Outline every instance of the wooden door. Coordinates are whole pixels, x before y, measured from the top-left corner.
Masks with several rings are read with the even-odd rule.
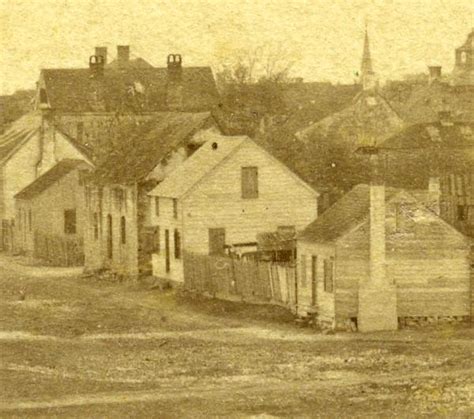
[[[112,216],[109,214],[107,217],[107,255],[109,259],[112,259],[113,255],[113,229]]]
[[[209,228],[209,254],[223,254],[225,249],[225,228]]]
[[[316,305],[317,297],[317,256],[312,256],[311,273],[311,282],[312,286],[311,287],[311,305],[314,306]]]
[[[170,250],[169,235],[169,231],[167,228],[165,231],[165,263],[166,273],[169,273],[170,271]]]

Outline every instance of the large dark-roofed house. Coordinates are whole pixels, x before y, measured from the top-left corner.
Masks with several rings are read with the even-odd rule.
[[[117,60],[107,63],[107,52],[105,47],[97,47],[95,54],[89,57],[89,68],[53,69],[43,69],[40,74],[36,97],[36,107],[50,110],[57,124],[72,137],[92,148],[104,145],[95,143],[99,137],[104,142],[109,136],[110,129],[131,115],[136,120],[141,122],[153,119],[157,112],[210,112],[219,104],[219,96],[211,68],[206,66],[183,66],[183,56],[171,53],[167,58],[166,67],[154,67],[141,58],[130,59],[130,50],[128,46],[118,46]]]

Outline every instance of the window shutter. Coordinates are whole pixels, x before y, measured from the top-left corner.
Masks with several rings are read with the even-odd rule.
[[[241,172],[241,178],[242,186],[241,184],[242,192],[242,198],[247,199],[253,199],[258,198],[258,167],[242,167]]]

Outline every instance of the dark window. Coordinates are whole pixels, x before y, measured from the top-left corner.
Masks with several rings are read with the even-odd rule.
[[[174,218],[177,218],[178,216],[178,204],[177,199],[173,199],[173,214]]]
[[[32,211],[33,210],[29,209],[28,214],[28,220],[29,230],[31,233],[32,229]]]
[[[468,215],[467,206],[465,205],[458,205],[457,208],[457,220],[460,221],[467,221]]]
[[[258,167],[242,167],[241,172],[241,180],[242,198],[247,199],[253,199],[258,198]]]
[[[306,255],[304,254],[302,254],[300,258],[300,266],[301,280],[300,282],[302,287],[305,288],[306,288],[307,284],[307,274]]]
[[[93,216],[93,221],[94,235],[94,239],[97,240],[98,240],[99,234],[99,218],[98,213],[94,213]]]
[[[159,216],[160,211],[159,202],[159,197],[155,197],[155,215],[158,216]]]
[[[180,233],[176,228],[174,231],[174,251],[175,259],[180,259],[181,257],[181,240]]]
[[[124,216],[123,217],[122,215],[120,224],[121,238],[121,242],[122,244],[126,244],[126,220]]]
[[[225,228],[209,228],[209,254],[223,254],[225,250]]]
[[[324,260],[324,291],[331,293],[333,292],[334,261],[333,258],[328,259]]]
[[[75,209],[71,209],[69,210],[65,210],[64,213],[64,230],[65,234],[76,234],[76,211]]]
[[[82,142],[84,133],[84,122],[82,121],[78,121],[76,127],[76,139],[80,142]]]

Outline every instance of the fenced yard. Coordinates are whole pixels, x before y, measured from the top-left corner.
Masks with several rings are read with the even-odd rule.
[[[296,305],[296,276],[295,267],[289,264],[284,265],[268,262],[236,259],[224,256],[218,256],[200,255],[187,252],[183,255],[185,289],[223,299],[234,299],[239,298],[245,301],[260,302],[265,302],[293,307]]]
[[[34,257],[45,261],[54,266],[68,267],[75,266],[80,266],[84,264],[84,259],[83,242],[82,238],[75,237],[67,238],[58,236],[46,235],[35,231],[34,238]]]

